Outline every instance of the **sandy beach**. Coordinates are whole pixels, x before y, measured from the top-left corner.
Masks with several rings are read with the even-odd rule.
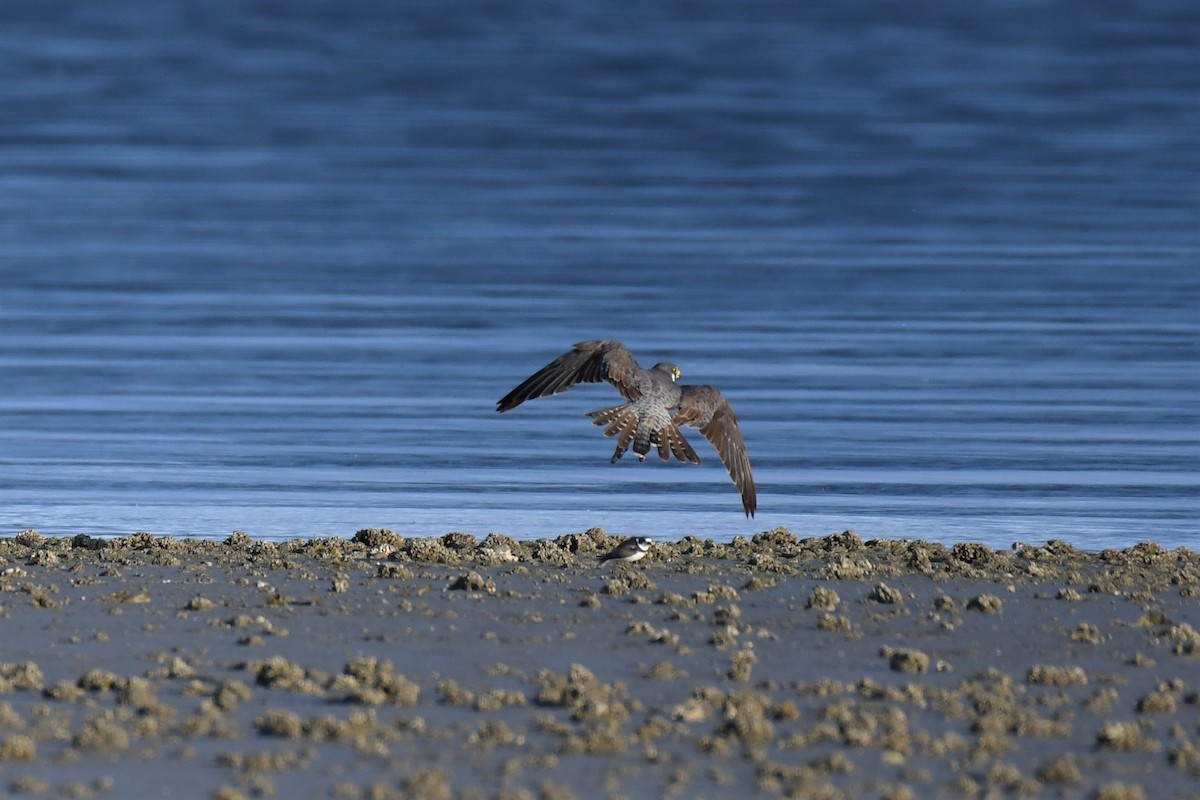
[[[545,798],[977,798],[1042,797],[1122,800],[1200,797],[1200,556],[1147,543],[1121,551],[1085,552],[1055,540],[998,551],[966,542],[949,547],[918,541],[865,541],[854,532],[804,540],[781,528],[724,544],[704,540],[656,541],[647,557],[633,564],[596,562],[622,539],[597,529],[549,540],[519,541],[500,535],[409,539],[387,530],[363,530],[348,538],[266,543],[236,532],[224,542],[135,535],[117,539],[49,538],[30,530],[0,541],[0,794],[41,798]]]

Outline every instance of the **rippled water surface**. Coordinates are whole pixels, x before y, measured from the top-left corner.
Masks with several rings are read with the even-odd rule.
[[[1200,492],[1200,18],[1193,2],[927,5],[750,3],[634,8],[613,3],[507,4],[320,4],[73,4],[52,13],[36,2],[6,4],[0,41],[5,109],[0,125],[0,536],[31,526],[51,535],[153,533],[222,538],[236,528],[262,538],[347,535],[367,525],[427,536],[452,530],[543,537],[599,525],[616,532],[729,537],[783,525],[804,536],[853,528],[868,536],[1011,542],[1062,538],[1092,549],[1143,541],[1195,546]],[[611,446],[582,414],[620,400],[609,385],[588,385],[496,415],[495,400],[576,341],[602,336],[623,339],[644,364],[675,360],[686,382],[719,384],[739,412],[759,487],[759,516],[749,521],[712,449],[690,430],[704,465],[608,463]]]

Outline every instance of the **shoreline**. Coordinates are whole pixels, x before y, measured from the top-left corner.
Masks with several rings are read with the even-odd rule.
[[[980,545],[861,539],[853,532],[802,540],[781,528],[725,543],[690,538],[656,543],[641,562],[596,564],[620,539],[598,529],[532,541],[457,533],[419,540],[372,528],[349,537],[265,543],[237,533],[222,542],[151,536],[47,538],[30,530],[0,541],[0,787],[15,795],[35,797],[161,796],[387,798],[714,798],[750,789],[765,797],[965,797],[1196,798],[1199,769],[1200,556],[1147,544],[1088,553],[1056,541],[998,551]]]

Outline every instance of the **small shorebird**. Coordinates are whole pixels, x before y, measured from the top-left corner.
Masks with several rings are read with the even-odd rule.
[[[616,560],[628,562],[634,562],[643,558],[651,547],[652,540],[646,537],[631,537],[624,540],[611,551],[598,559],[601,563],[611,560]]]
[[[613,340],[596,340],[577,343],[572,350],[543,367],[498,401],[497,412],[506,412],[528,400],[560,393],[581,382],[608,382],[614,385],[628,403],[587,413],[597,425],[605,425],[605,436],[618,436],[611,462],[617,461],[631,445],[640,462],[644,461],[652,446],[656,446],[661,460],[669,460],[672,454],[681,462],[700,463],[700,459],[678,428],[682,425],[695,426],[714,447],[740,494],[745,515],[753,518],[756,508],[756,489],[737,416],[721,392],[712,385],[681,385],[676,383],[681,373],[675,364],[661,361],[649,370],[639,367],[629,350],[620,342]]]

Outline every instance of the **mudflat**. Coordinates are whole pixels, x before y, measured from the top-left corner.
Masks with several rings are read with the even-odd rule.
[[[733,796],[820,798],[1052,797],[1109,800],[1200,797],[1200,556],[1147,543],[1120,551],[1085,552],[1057,540],[999,551],[968,542],[949,547],[920,541],[864,540],[854,532],[802,539],[781,528],[724,544],[692,538],[657,542],[640,562],[597,562],[622,539],[598,529],[537,541],[456,533],[421,540],[371,528],[348,538],[263,542],[237,532],[223,542],[151,536],[48,538],[30,530],[0,541],[0,794],[35,797],[362,798],[727,798]]]

